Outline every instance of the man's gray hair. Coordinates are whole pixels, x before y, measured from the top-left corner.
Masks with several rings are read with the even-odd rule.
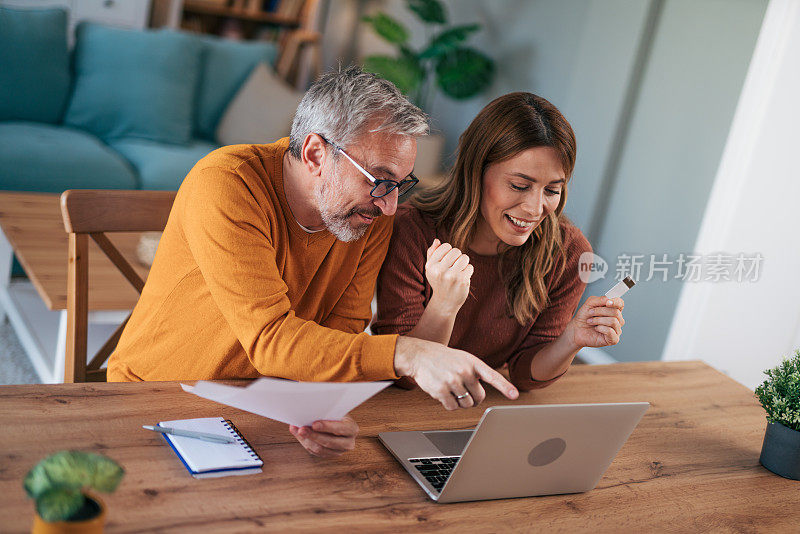
[[[308,90],[298,106],[291,128],[289,151],[294,158],[300,159],[303,142],[308,134],[315,133],[322,135],[332,143],[344,147],[366,132],[364,128],[371,127],[370,131],[382,131],[394,134],[414,136],[427,135],[429,128],[426,114],[401,94],[394,84],[371,73],[363,72],[358,66],[350,66],[343,70],[329,72],[320,77]]]

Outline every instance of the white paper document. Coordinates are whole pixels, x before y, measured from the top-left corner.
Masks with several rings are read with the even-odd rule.
[[[296,426],[308,426],[318,420],[339,420],[356,407],[392,383],[387,381],[377,382],[332,383],[320,382],[299,382],[270,378],[259,378],[246,387],[230,386],[212,382],[199,381],[193,386],[181,384],[183,390],[201,397]]]

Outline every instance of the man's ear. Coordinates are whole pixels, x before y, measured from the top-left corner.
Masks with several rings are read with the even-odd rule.
[[[326,144],[319,135],[312,133],[305,137],[301,150],[301,159],[302,163],[311,175],[317,177],[321,175],[321,170],[327,156]]]

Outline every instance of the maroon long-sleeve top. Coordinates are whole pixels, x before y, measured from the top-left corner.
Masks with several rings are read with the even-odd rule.
[[[544,277],[549,299],[548,305],[527,324],[521,326],[509,311],[505,288],[499,273],[499,256],[486,256],[466,251],[474,268],[469,296],[457,314],[449,346],[470,352],[496,369],[507,362],[512,383],[523,391],[543,387],[557,380],[537,381],[531,378],[531,362],[538,351],[560,335],[574,314],[585,286],[578,276],[578,265],[581,254],[593,249],[578,228],[566,221],[561,224],[563,251],[555,263],[563,262],[564,270],[556,268]],[[371,327],[375,334],[407,333],[415,327],[432,296],[432,289],[425,276],[426,251],[435,238],[448,243],[449,235],[442,229],[437,227],[430,216],[409,205],[398,207],[388,253],[379,275],[377,287],[377,318]]]

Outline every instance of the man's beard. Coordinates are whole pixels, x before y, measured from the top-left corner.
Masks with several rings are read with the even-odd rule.
[[[350,218],[357,213],[361,213],[369,217],[375,218],[383,214],[374,204],[371,208],[355,207],[343,213],[338,203],[339,192],[344,191],[342,177],[338,174],[338,169],[334,167],[334,177],[330,180],[323,182],[315,194],[317,203],[323,222],[328,230],[339,240],[345,242],[351,242],[360,239],[366,232],[369,225],[360,223],[357,228],[353,228],[350,223]]]

